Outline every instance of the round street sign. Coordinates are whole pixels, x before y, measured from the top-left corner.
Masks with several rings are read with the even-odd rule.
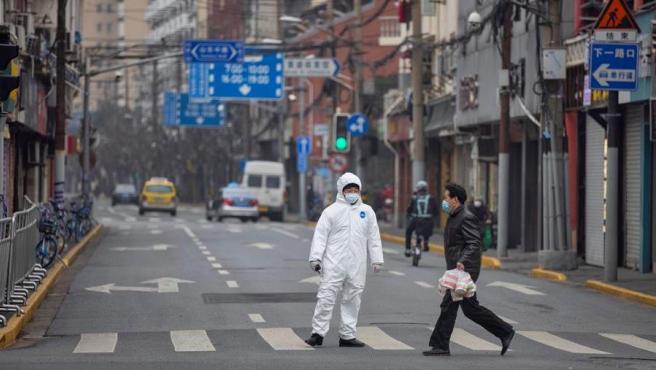
[[[340,173],[345,171],[348,166],[348,157],[345,155],[337,153],[332,153],[329,159],[329,163],[328,163],[331,170],[335,173]]]
[[[354,113],[348,118],[347,122],[347,126],[350,133],[352,137],[358,137],[363,135],[368,132],[369,121],[366,115],[359,113]]]

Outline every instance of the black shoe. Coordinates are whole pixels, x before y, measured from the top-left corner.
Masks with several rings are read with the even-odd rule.
[[[406,248],[405,251],[405,257],[411,257],[412,253],[411,254],[411,250],[410,248]]]
[[[437,347],[433,347],[429,350],[421,353],[425,356],[450,356],[450,351],[448,350],[441,349]]]
[[[365,347],[365,343],[364,343],[360,341],[355,338],[348,340],[347,340],[340,338],[339,342],[339,346],[342,347]]]
[[[424,252],[429,252],[430,250],[429,245],[425,245],[423,249]]]
[[[321,335],[314,333],[313,333],[309,339],[305,340],[305,343],[313,347],[322,345],[323,341],[323,337]]]
[[[507,351],[514,336],[515,332],[514,329],[509,335],[501,340],[502,342],[502,346],[501,355],[503,356]]]

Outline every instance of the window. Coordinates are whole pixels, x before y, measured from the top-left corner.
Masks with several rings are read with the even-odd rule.
[[[262,176],[260,175],[248,175],[248,179],[247,184],[248,187],[259,188],[262,186]]]
[[[102,13],[102,5],[100,2],[98,5],[97,3],[96,12],[98,13]]]
[[[97,23],[96,28],[97,32],[102,32],[102,25],[101,23]]]
[[[280,186],[280,177],[278,176],[267,176],[266,179],[266,188],[273,189],[278,189]]]
[[[165,185],[151,185],[146,187],[146,192],[157,193],[171,193],[173,192],[173,188],[169,186]]]
[[[110,3],[106,5],[106,9],[107,13],[111,13],[113,12],[112,5],[111,3]]]
[[[113,24],[111,23],[107,23],[106,28],[107,33],[111,33],[113,29]]]

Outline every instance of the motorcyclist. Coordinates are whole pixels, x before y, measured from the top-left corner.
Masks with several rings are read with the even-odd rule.
[[[434,226],[434,220],[438,215],[439,211],[435,200],[428,192],[428,185],[425,181],[421,180],[416,183],[415,192],[407,209],[408,225],[406,229],[405,240],[405,256],[408,257],[412,256],[411,249],[412,234],[416,231],[421,237],[423,244],[423,251],[429,251],[429,239],[432,234]]]
[[[360,179],[352,173],[346,173],[337,180],[338,193],[336,201],[324,210],[317,224],[313,238],[309,260],[312,269],[321,273],[321,280],[317,296],[317,302],[312,322],[312,335],[304,342],[313,347],[323,344],[323,339],[328,331],[332,313],[338,294],[342,291],[341,308],[341,323],[339,331],[339,347],[363,347],[364,343],[356,339],[356,327],[362,294],[365,284],[368,253],[374,273],[381,270],[383,263],[382,245],[375,213],[371,207],[362,203],[360,196],[362,190]]]

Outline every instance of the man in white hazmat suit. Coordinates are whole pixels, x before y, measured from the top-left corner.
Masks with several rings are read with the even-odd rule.
[[[317,302],[312,323],[312,336],[305,342],[312,346],[322,345],[323,339],[328,331],[333,309],[339,292],[343,290],[341,306],[341,325],[339,329],[340,347],[362,347],[366,344],[356,339],[356,327],[361,300],[361,295],[364,289],[367,269],[367,251],[374,271],[379,272],[384,262],[380,235],[375,213],[371,207],[363,203],[360,197],[361,181],[357,176],[351,173],[346,173],[337,180],[338,195],[335,202],[324,210],[315,229],[309,259],[312,269],[321,273],[321,281],[317,295]]]

